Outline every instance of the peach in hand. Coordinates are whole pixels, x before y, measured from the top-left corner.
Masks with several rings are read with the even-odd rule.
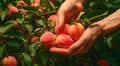
[[[63,28],[64,29],[58,30],[56,26],[55,28],[55,32],[57,35],[60,34],[68,34],[68,32],[69,24],[65,24]]]
[[[84,26],[80,23],[76,23],[71,25],[70,26],[68,30],[68,33],[72,38],[75,42],[76,41],[80,38],[82,34],[85,30]]]
[[[56,38],[56,34],[55,36],[52,32],[46,32],[42,34],[40,38],[41,45],[45,47],[46,48],[50,48],[55,46],[55,42],[54,44]]]
[[[57,47],[64,48],[69,48],[69,46],[70,46],[74,43],[71,37],[67,34],[60,34],[58,35],[57,35],[55,43]]]

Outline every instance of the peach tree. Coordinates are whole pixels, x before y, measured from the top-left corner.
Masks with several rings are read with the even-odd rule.
[[[64,1],[65,0],[0,0],[0,58],[1,64],[0,66],[2,66],[2,63],[8,63],[4,61],[3,60],[4,57],[14,56],[16,58],[17,62],[17,66],[119,66],[120,57],[120,43],[119,45],[120,37],[120,28],[112,32],[107,35],[101,37],[96,41],[94,45],[86,54],[73,56],[66,56],[53,53],[49,52],[49,49],[44,48],[39,40],[39,39],[43,33],[49,31],[54,33],[55,32],[54,28],[55,28],[54,22],[53,22],[47,19],[50,17],[50,16],[56,14],[56,13],[60,6]],[[84,12],[80,13],[80,14],[77,19],[74,19],[79,22],[80,21],[85,27],[86,28],[92,23],[102,19],[109,15],[115,11],[120,8],[120,0],[87,0],[85,4],[84,5]],[[7,66],[7,64],[4,65]]]

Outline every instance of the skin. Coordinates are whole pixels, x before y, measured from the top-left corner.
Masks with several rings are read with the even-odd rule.
[[[81,2],[77,0],[65,0],[64,2],[60,7],[57,13],[56,26],[58,30],[60,30],[64,28],[62,27],[66,24],[65,23],[70,21],[70,19],[74,17],[74,18],[78,18],[77,17],[82,10],[83,12],[83,7],[82,2]]]
[[[117,29],[118,28],[120,28],[120,14],[119,16],[120,12],[120,9],[119,9],[113,13],[105,18],[101,20],[94,23],[86,29],[79,40],[77,41],[68,48],[67,49],[54,47],[50,48],[50,50],[48,51],[55,53],[63,55],[72,55],[83,54],[87,52],[93,45],[96,40],[101,36],[103,36]],[[58,27],[58,29],[61,29],[64,25],[66,21],[64,20],[69,19],[65,17],[70,14],[68,14],[68,13],[72,14],[69,16],[72,16],[68,18],[70,19],[72,17],[76,16],[72,10],[75,6],[75,4],[79,4],[79,5],[81,4],[82,5],[84,1],[80,0],[82,1],[73,0],[75,1],[71,0],[66,0],[61,6],[59,10],[58,11],[57,15],[58,17],[56,23],[57,21],[56,27]],[[77,8],[76,7],[75,11],[78,11]],[[78,7],[81,9],[82,9],[82,7]],[[80,13],[82,11],[80,10],[79,10]],[[65,6],[68,8],[63,7]],[[68,2],[72,1],[71,2],[71,3]]]

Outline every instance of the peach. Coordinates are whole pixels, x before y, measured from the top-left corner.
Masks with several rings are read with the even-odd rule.
[[[101,59],[97,61],[97,65],[98,64],[101,66],[110,66],[110,65],[107,60],[103,59]]]
[[[66,25],[62,28],[64,29],[58,30],[55,26],[55,32],[57,35],[60,34],[68,34],[68,32],[69,24],[64,24]]]
[[[16,7],[20,7],[27,6],[27,4],[23,1],[21,0],[20,2],[19,0],[16,6]]]
[[[15,57],[13,56],[7,56],[9,57],[4,57],[1,62],[1,66],[17,66],[17,61]]]
[[[39,6],[40,2],[40,0],[34,0],[34,3],[31,4],[31,6],[35,7]]]
[[[68,33],[72,38],[74,41],[77,41],[85,30],[84,26],[80,23],[76,23],[71,25],[70,26],[68,30]]]
[[[57,16],[58,15],[52,15],[47,19],[53,21],[55,23]]]
[[[18,9],[14,6],[12,4],[8,4],[7,6],[9,10],[8,11],[8,15],[10,15],[15,12],[18,12]]]
[[[42,34],[40,38],[41,45],[45,47],[46,48],[50,48],[55,46],[55,42],[54,44],[56,38],[56,34],[55,36],[52,32],[46,32]]]
[[[33,43],[38,42],[36,41],[40,38],[37,36],[33,36],[31,39],[31,43]]]
[[[69,46],[71,46],[74,42],[71,37],[67,34],[60,34],[58,35],[57,35],[55,43],[57,47],[64,48],[69,48]]]

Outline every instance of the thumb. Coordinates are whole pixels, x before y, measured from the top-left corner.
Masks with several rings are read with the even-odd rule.
[[[60,30],[64,27],[65,23],[65,13],[64,12],[60,12],[56,15],[58,15],[58,17],[56,21],[56,27],[59,31]]]

